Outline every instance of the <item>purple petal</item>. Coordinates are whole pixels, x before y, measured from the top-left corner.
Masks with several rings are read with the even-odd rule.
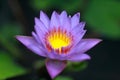
[[[71,30],[74,35],[75,33],[75,35],[79,33],[79,32],[84,30],[85,22],[81,22],[78,24]]]
[[[64,11],[60,14],[60,20],[61,26],[63,26],[65,22],[65,20],[67,17],[67,13],[68,12]]]
[[[78,44],[77,46],[76,44],[75,51],[78,53],[83,53],[87,51],[93,47],[97,44],[103,40],[99,39],[82,39]]]
[[[70,18],[66,18],[65,21],[64,26],[63,24],[63,28],[67,30],[68,31],[70,31],[71,27]]]
[[[57,75],[61,73],[66,66],[67,61],[66,63],[66,61],[61,61],[48,59],[46,61],[46,67],[48,71],[48,72],[52,79],[56,77]]]
[[[86,32],[86,30],[83,30],[85,24],[86,23],[83,22],[79,23],[76,27],[75,26],[71,32],[73,34],[74,38],[74,46],[80,41]]]
[[[60,15],[60,25],[62,26],[59,26],[68,31],[69,31],[71,27],[71,22],[69,17],[67,17],[67,15],[66,11],[63,11]]]
[[[76,46],[83,37],[86,32],[86,30],[82,31],[75,36],[74,46]]]
[[[48,29],[50,22],[50,21],[47,15],[42,11],[40,11],[40,19],[44,24],[47,29]]]
[[[35,24],[36,22],[35,26],[35,30],[38,36],[38,37],[43,45],[45,45],[44,42],[44,37],[47,32],[48,32],[45,26],[39,19],[35,18]]]
[[[58,27],[56,28],[60,27],[60,22],[58,13],[54,11],[52,14],[51,19],[50,26],[51,28]]]
[[[76,53],[78,54],[74,54],[70,56],[69,56],[67,60],[74,62],[81,62],[85,60],[89,60],[90,58],[90,56],[86,54],[80,54]]]
[[[18,40],[23,44],[29,49],[35,53],[41,56],[45,57],[46,55],[44,51],[43,50],[43,49],[36,41],[33,37],[25,36],[16,36],[17,41]]]
[[[79,24],[80,14],[81,13],[78,13],[74,15],[71,19],[71,26],[72,24],[71,28],[73,28],[77,25]]]
[[[38,36],[35,32],[32,32],[32,35],[37,42],[41,45],[42,45],[42,44]]]
[[[66,60],[67,57],[66,56],[68,55],[64,54],[60,53],[62,54],[60,54],[56,52],[54,50],[52,51],[47,53],[49,58],[51,59],[60,60]]]
[[[35,30],[37,31],[37,34],[39,34],[39,32],[43,32],[43,33],[47,32],[47,29],[43,23],[44,22],[40,22],[42,21],[37,18],[35,18],[35,26],[38,26],[34,28],[36,29]]]

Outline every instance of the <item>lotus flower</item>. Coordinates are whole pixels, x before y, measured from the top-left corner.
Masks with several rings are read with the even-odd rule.
[[[40,11],[40,18],[35,18],[35,24],[34,29],[35,27],[35,32],[32,32],[32,36],[24,36],[18,35],[16,36],[17,40],[18,40],[29,49],[35,53],[39,55],[47,58],[45,64],[48,72],[52,79],[54,78],[63,71],[63,70],[66,66],[67,65],[67,61],[76,62],[81,62],[85,60],[89,60],[90,58],[90,56],[85,53],[87,51],[93,47],[101,41],[100,39],[82,39],[86,31],[85,29],[84,31],[85,22],[81,22],[79,21],[80,17],[80,13],[76,13],[73,17],[69,16],[68,18],[66,11],[61,12],[61,14],[58,14],[58,13],[54,11],[52,14],[51,19],[49,19],[47,15],[42,11]]]

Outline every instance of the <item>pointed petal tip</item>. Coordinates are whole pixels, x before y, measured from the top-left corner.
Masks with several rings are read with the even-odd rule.
[[[54,11],[53,10],[51,18],[53,16],[59,17],[60,14],[58,13],[60,12]]]
[[[19,40],[23,37],[25,36],[17,35],[14,37],[18,40]]]
[[[66,12],[66,10],[61,11],[64,12]]]
[[[38,20],[37,16],[36,18],[35,16],[34,20]]]
[[[34,31],[31,32],[33,36],[35,33]]]
[[[20,35],[17,35],[13,36],[17,39],[19,36]]]
[[[100,39],[92,39],[97,42],[95,43],[97,44],[99,43],[104,40]]]
[[[46,67],[49,74],[52,79],[54,79],[57,75],[61,73],[66,66],[66,61],[60,61],[56,60],[46,59]]]
[[[37,24],[42,23],[40,19],[36,17],[33,19],[35,20],[35,24]]]
[[[91,58],[88,54],[84,54],[82,55],[83,57],[82,56],[83,60],[81,61],[90,60],[91,60]]]
[[[91,58],[88,54],[86,57],[86,60],[91,60]]]
[[[62,14],[66,14],[68,13],[64,10],[60,13]]]
[[[100,43],[102,41],[104,41],[102,39],[98,39]]]
[[[40,11],[40,15],[42,13],[43,15],[44,11],[40,10]]]
[[[34,18],[35,22],[40,21],[40,19],[36,17]]]
[[[81,24],[85,26],[86,22],[80,22]]]
[[[95,45],[101,42],[102,41],[104,40],[96,38],[92,38],[90,39],[82,39],[87,41],[88,40],[88,42],[91,42]]]
[[[30,36],[28,36],[16,35],[15,38],[22,43],[27,45],[27,44],[31,43],[27,40],[31,40],[34,39]]]
[[[35,25],[39,23],[39,19],[36,17],[34,18],[35,24]]]
[[[14,37],[23,44],[25,43],[28,44],[30,43],[26,41],[28,40],[26,39],[32,39],[32,37],[31,36],[27,36],[17,35]]]
[[[57,14],[56,10],[55,12],[54,10],[52,14]]]
[[[45,12],[41,10],[40,13],[40,17],[43,16],[47,17],[48,19],[48,17]]]
[[[24,36],[18,35],[15,36],[15,37],[19,42],[23,43],[24,41]]]
[[[87,54],[83,54],[84,56],[83,57],[83,61],[87,60],[91,60],[91,57]]]
[[[79,17],[80,17],[80,12],[76,13],[76,16]]]
[[[48,18],[48,17],[45,12],[41,10],[40,13],[40,18],[43,17],[44,18]]]
[[[55,11],[54,10],[51,17],[50,28],[56,27],[57,29],[60,25],[60,21],[59,14]]]
[[[96,41],[96,45],[100,43],[100,42],[104,40],[101,39],[95,39]]]
[[[47,14],[42,11],[40,11],[40,19],[39,17],[40,20],[45,26],[47,29],[49,27],[50,21],[49,17],[46,15]]]

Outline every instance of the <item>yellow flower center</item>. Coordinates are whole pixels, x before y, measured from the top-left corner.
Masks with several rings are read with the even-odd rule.
[[[72,36],[65,31],[64,31],[59,28],[58,29],[54,29],[50,31],[47,35],[46,40],[47,38],[47,41],[51,47],[55,50],[59,50],[58,51],[60,54],[62,52],[62,48],[66,47],[70,45],[72,41]],[[63,50],[64,52],[66,51],[64,50]]]
[[[68,36],[66,34],[62,33],[55,32],[55,33],[49,36],[48,39],[49,43],[52,47],[52,48],[56,49],[60,49],[61,47],[65,47],[69,45],[70,44],[70,40]]]

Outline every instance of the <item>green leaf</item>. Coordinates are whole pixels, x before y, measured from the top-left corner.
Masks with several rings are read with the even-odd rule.
[[[48,9],[46,10],[50,9],[54,9],[65,10],[68,12],[72,12],[77,11],[77,10],[82,8],[82,4],[84,0],[68,0],[70,1],[64,0],[31,0],[30,4],[34,9],[38,11],[42,9]],[[72,5],[71,6],[71,4],[72,4]]]
[[[92,0],[89,4],[84,16],[85,19],[88,25],[89,23],[90,27],[102,34],[104,35],[102,36],[104,36],[115,39],[118,38],[120,38],[120,26],[119,22],[120,18],[120,3],[114,0]]]
[[[61,8],[59,9],[64,10],[65,10],[70,13],[72,13],[72,12],[81,10],[83,5],[84,0],[71,0],[68,2],[67,0],[66,2],[63,0],[62,5],[61,3]],[[72,5],[71,6],[71,4],[72,4]]]
[[[13,77],[25,74],[26,72],[26,70],[19,65],[13,61],[12,57],[7,54],[4,52],[0,52],[0,80],[1,80]]]
[[[7,23],[3,25],[1,25],[0,34],[3,34],[1,36],[7,39],[8,40],[14,40],[14,36],[18,34],[22,34],[22,30],[20,25],[13,23]]]
[[[57,80],[74,80],[70,77],[66,76],[58,76],[54,79]]]
[[[36,10],[46,9],[51,6],[51,0],[31,0],[30,3],[31,6]]]
[[[1,25],[0,34],[1,34],[0,37],[0,43],[4,49],[8,50],[13,56],[19,57],[21,54],[19,54],[20,52],[19,48],[17,48],[16,44],[15,44],[17,40],[15,39],[15,35],[21,34],[22,32],[21,27],[19,25],[12,23],[7,23],[3,25]]]
[[[74,62],[69,62],[68,65],[67,69],[65,70],[70,71],[81,71],[85,69],[87,67],[88,63],[85,61],[81,62],[76,62],[72,63]]]

